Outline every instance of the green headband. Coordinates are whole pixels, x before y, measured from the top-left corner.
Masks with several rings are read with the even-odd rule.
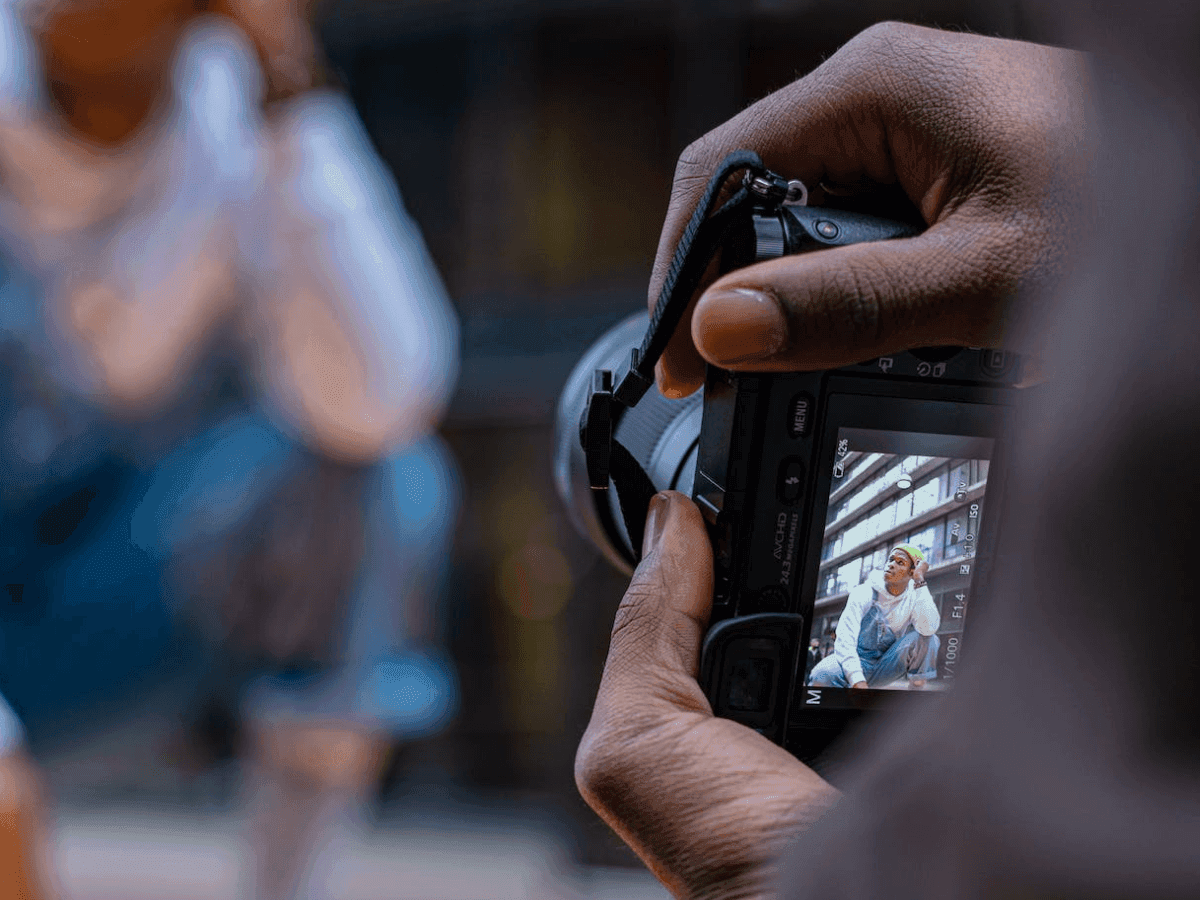
[[[893,549],[899,549],[909,555],[914,565],[918,562],[926,561],[923,552],[917,546],[910,544],[899,544]]]

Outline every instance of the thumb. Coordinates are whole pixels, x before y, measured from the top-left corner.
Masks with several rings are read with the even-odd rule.
[[[676,897],[769,897],[777,856],[791,836],[811,823],[837,799],[832,789],[788,752],[756,732],[730,720],[715,718],[695,678],[701,639],[711,609],[712,554],[700,512],[685,496],[674,492],[657,494],[651,506],[643,557],[619,610],[595,710],[575,756],[575,779],[582,796]]]
[[[617,612],[596,708],[633,709],[669,705],[708,712],[708,705],[697,683],[701,642],[711,610],[713,583],[711,548],[700,511],[686,496],[676,492],[657,493],[650,505],[641,561]]]
[[[1028,255],[1035,251],[1014,240],[1011,229],[986,217],[961,212],[914,238],[860,244],[775,259],[729,273],[710,286],[698,301],[692,320],[692,337],[703,358],[723,368],[768,371],[795,371],[834,368],[892,352],[923,346],[997,346],[1002,337],[1005,307],[1020,288],[1021,274],[1034,267]]]

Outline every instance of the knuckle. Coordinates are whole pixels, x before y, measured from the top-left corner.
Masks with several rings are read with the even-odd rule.
[[[681,153],[677,161],[675,173],[676,178],[688,178],[702,176],[717,162],[722,154],[722,150],[719,144],[718,132],[709,132],[689,144]]]
[[[654,792],[656,784],[662,784],[664,774],[670,771],[671,761],[684,755],[680,749],[681,731],[686,733],[687,726],[650,708],[631,708],[627,705],[621,707],[618,715],[599,712],[593,716],[576,751],[573,768],[574,781],[581,796],[595,810],[613,810],[629,805],[630,798]]]
[[[577,788],[582,796],[594,805],[606,792],[606,785],[610,785],[614,779],[614,768],[619,762],[617,755],[606,751],[604,744],[604,733],[590,725],[577,750],[574,761],[574,778]]]
[[[941,85],[948,79],[944,71],[950,62],[931,40],[928,29],[902,22],[886,21],[874,25],[863,31],[844,47],[848,78],[873,102],[887,108],[902,108],[931,95],[931,85]]]
[[[877,52],[889,52],[899,41],[910,41],[919,28],[910,24],[893,20],[886,20],[874,24],[864,30],[851,40],[850,44]]]
[[[716,137],[712,132],[690,143],[682,152],[677,161],[673,178],[672,197],[673,205],[689,202],[703,192],[714,168],[723,156]]]
[[[644,768],[648,759],[654,759],[658,756],[653,747],[648,749],[644,746],[646,735],[654,731],[653,722],[644,721],[642,710],[623,708],[620,716],[612,716],[598,710],[593,716],[576,751],[573,769],[575,783],[581,795],[594,809],[611,808],[617,798],[645,778]]]
[[[873,25],[860,33],[847,44],[844,49],[849,57],[857,61],[871,63],[871,71],[880,70],[886,72],[903,64],[909,57],[914,47],[916,27],[904,23],[891,21],[884,21]]]

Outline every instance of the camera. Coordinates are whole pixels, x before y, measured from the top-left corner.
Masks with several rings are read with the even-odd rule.
[[[806,762],[819,764],[851,724],[880,710],[930,703],[952,686],[967,655],[966,626],[984,601],[1005,462],[1008,412],[1021,360],[1002,351],[953,347],[915,349],[828,371],[765,374],[728,371],[709,365],[703,389],[683,400],[669,400],[648,384],[631,404],[621,405],[622,381],[612,375],[643,333],[654,332],[659,316],[636,315],[615,326],[590,348],[568,379],[557,410],[555,481],[577,527],[616,565],[630,572],[637,560],[648,499],[659,489],[688,493],[704,514],[715,560],[713,612],[702,650],[700,681],[715,713],[753,728]],[[909,237],[918,231],[913,224],[794,202],[799,190],[751,163],[740,199],[691,268],[693,273],[717,253],[725,271],[762,259],[862,241]],[[628,367],[649,378],[646,353],[634,350]],[[675,293],[689,298],[695,285],[680,284]]]

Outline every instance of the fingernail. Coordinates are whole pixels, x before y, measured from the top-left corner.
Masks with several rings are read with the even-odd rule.
[[[781,308],[775,298],[760,290],[738,288],[705,293],[697,304],[693,319],[693,337],[698,347],[710,361],[726,364],[760,359],[774,355],[784,347],[787,337],[787,324]]]
[[[660,492],[654,496],[650,502],[643,539],[642,556],[647,556],[655,550],[660,542],[667,518],[670,504],[670,498],[667,494]]]
[[[655,366],[656,386],[661,394],[668,399],[681,399],[683,395],[681,391],[671,382],[666,369],[661,359]]]

